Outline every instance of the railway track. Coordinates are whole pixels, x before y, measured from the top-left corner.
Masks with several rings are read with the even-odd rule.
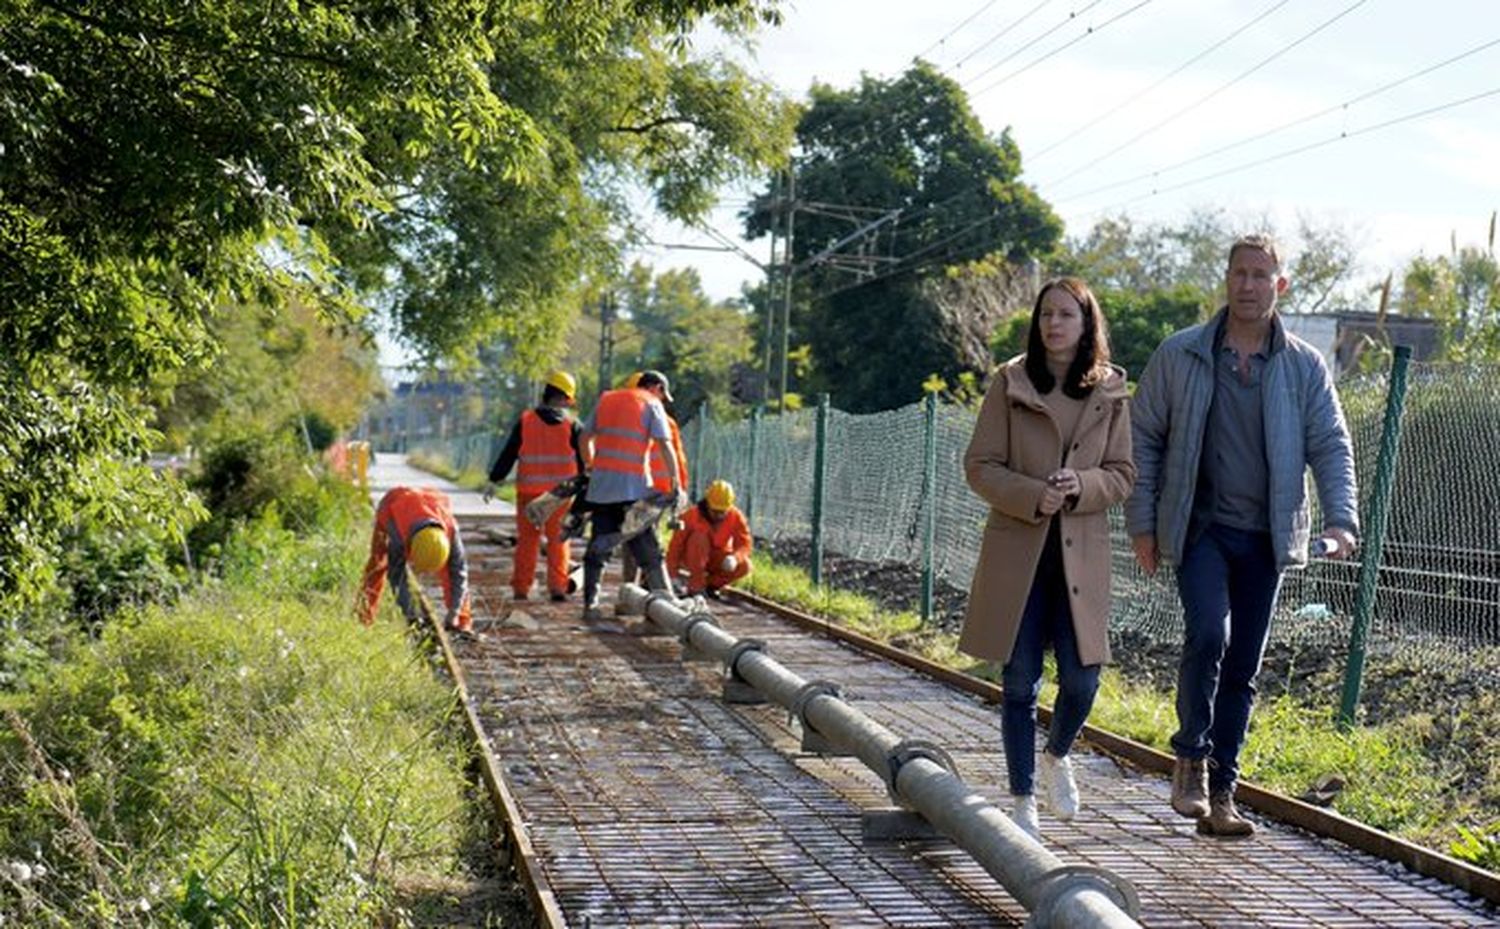
[[[465,521],[478,639],[441,640],[448,667],[463,688],[466,713],[481,748],[482,767],[541,922],[550,926],[1022,926],[1028,911],[952,841],[932,835],[895,839],[867,839],[871,813],[891,807],[885,782],[855,759],[820,754],[781,707],[726,702],[723,667],[692,660],[679,641],[637,617],[585,625],[578,603],[510,602],[507,522]],[[1495,877],[1276,795],[1248,791],[1261,830],[1252,841],[1226,842],[1203,838],[1168,805],[1168,786],[1149,750],[1093,730],[1074,757],[1086,809],[1072,824],[1042,817],[1043,844],[1066,863],[1103,868],[1130,882],[1140,899],[1139,921],[1148,926],[1477,926],[1497,923]],[[887,729],[942,745],[967,785],[993,802],[1006,798],[995,694],[982,684],[750,598],[738,597],[710,607],[723,630],[764,642],[768,653],[803,677],[841,683],[848,701]]]

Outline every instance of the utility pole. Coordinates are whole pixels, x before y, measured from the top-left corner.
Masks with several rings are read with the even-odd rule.
[[[780,381],[778,393],[778,412],[786,413],[785,400],[788,376],[789,324],[794,278],[794,237],[796,201],[795,166],[790,163],[787,168],[785,238],[783,250],[784,256],[784,287],[782,312]]]
[[[763,378],[758,405],[764,406],[769,396],[775,371],[773,366],[775,355],[774,346],[776,310],[775,303],[778,279],[777,270],[779,225],[774,211],[770,222],[771,242],[769,262],[764,268],[767,274],[767,284],[764,304],[766,319],[763,347]],[[779,203],[781,178],[778,174],[773,180],[772,198],[773,210]]]
[[[609,390],[611,385],[614,343],[613,327],[614,315],[613,295],[606,293],[600,300],[599,307],[601,326],[600,335],[598,373],[600,393]]]

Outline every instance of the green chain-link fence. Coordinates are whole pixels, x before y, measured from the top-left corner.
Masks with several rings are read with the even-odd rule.
[[[1500,414],[1500,366],[1412,364],[1399,454],[1395,462],[1387,530],[1368,637],[1371,648],[1454,665],[1475,659],[1491,672],[1500,639]],[[823,538],[826,552],[873,562],[898,562],[920,572],[925,566],[924,403],[873,415],[830,414]],[[700,484],[721,476],[739,487],[757,535],[774,541],[805,540],[811,534],[815,411],[804,411],[730,423],[694,418],[684,429],[684,441]],[[962,460],[976,417],[966,408],[938,405],[932,422],[937,458],[932,492],[936,529],[930,568],[936,579],[966,590],[975,565],[986,509],[964,483]],[[1360,563],[1316,560],[1305,570],[1288,573],[1283,587],[1272,642],[1343,649],[1349,642]],[[1114,627],[1168,643],[1181,640],[1180,611],[1170,570],[1149,579],[1135,567],[1119,510],[1111,514],[1114,536]],[[1363,514],[1367,524],[1389,378],[1386,374],[1344,380],[1340,392],[1353,437]],[[750,465],[753,430],[756,463]]]
[[[1500,676],[1500,464],[1500,365],[1412,364],[1384,543],[1368,633],[1369,648],[1469,672]],[[868,416],[830,410],[827,433],[825,495],[822,508],[822,551],[842,557],[930,570],[935,580],[966,591],[975,565],[986,509],[966,485],[961,461],[976,419],[969,408],[937,404],[930,418],[935,455],[930,515],[923,473],[929,417],[923,402]],[[775,541],[807,541],[813,534],[817,411],[812,409],[722,423],[698,414],[682,428],[697,489],[718,477],[732,481],[757,536]],[[1272,635],[1273,643],[1341,649],[1349,645],[1360,563],[1316,560],[1307,569],[1287,574]],[[1181,640],[1180,611],[1170,570],[1148,579],[1135,567],[1119,510],[1111,514],[1114,536],[1114,628],[1171,644]],[[1387,395],[1389,374],[1345,379],[1339,389],[1354,441],[1363,517],[1367,525]],[[487,469],[500,437],[486,434],[423,445],[458,467]],[[926,519],[936,523],[933,545],[925,545]],[[913,584],[911,603],[918,606],[919,585]]]

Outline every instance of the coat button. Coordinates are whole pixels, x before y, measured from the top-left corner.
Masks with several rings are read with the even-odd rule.
[[[1075,596],[1080,592],[1076,585],[1071,587],[1071,591]]]
[[[1071,538],[1067,538],[1066,540],[1065,538],[1065,545],[1070,547],[1071,545],[1072,547],[1073,542]]]
[[[1075,451],[1079,449],[1079,444],[1075,442],[1072,446],[1072,451],[1073,449]]]

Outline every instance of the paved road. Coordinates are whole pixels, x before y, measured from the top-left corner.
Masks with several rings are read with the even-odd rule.
[[[437,476],[411,467],[404,455],[393,453],[380,453],[369,469],[369,478],[372,501],[377,501],[390,488],[401,485],[434,487],[447,493],[451,499],[455,517],[461,520],[467,517],[482,517],[491,518],[514,514],[514,504],[497,499],[488,505],[483,501],[480,492],[467,490]]]

